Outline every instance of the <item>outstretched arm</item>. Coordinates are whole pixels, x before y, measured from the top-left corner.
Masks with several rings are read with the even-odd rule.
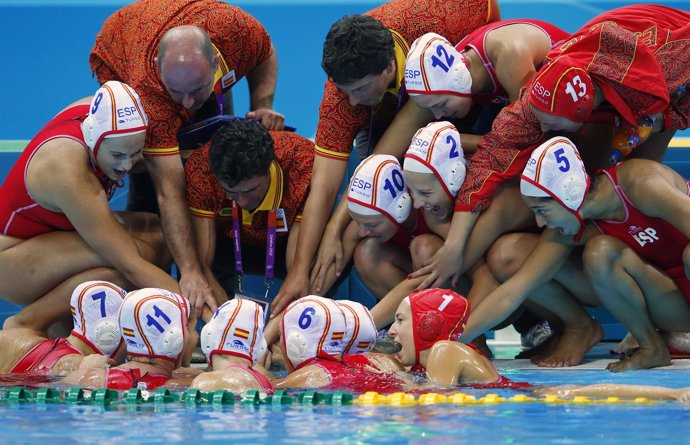
[[[412,293],[427,276],[404,280],[397,285],[376,304],[371,310],[371,314],[374,320],[377,329],[381,329],[391,324],[394,320],[396,310],[404,298]]]
[[[320,242],[347,168],[347,162],[316,155],[314,160],[314,164],[309,193],[304,209],[292,267],[281,288],[272,303],[271,317],[275,317],[291,302],[308,294],[310,290],[309,276],[313,260]]]
[[[195,234],[195,239],[198,250],[202,271],[211,288],[214,299],[217,305],[222,304],[228,300],[228,295],[218,281],[211,269],[211,265],[215,256],[216,244],[216,223],[214,219],[209,218],[193,217],[193,226]],[[208,321],[217,307],[216,305],[206,305],[204,301],[197,300],[197,304],[202,306],[195,306],[196,313],[201,313],[204,321]]]
[[[572,247],[561,242],[562,236],[551,229],[546,229],[541,235],[536,246],[518,272],[487,296],[482,301],[471,313],[465,330],[462,337],[462,342],[470,342],[479,335],[492,328],[507,318],[530,294],[553,278],[566,262],[571,251]]]
[[[533,78],[536,72],[536,67],[541,66],[544,62],[546,55],[551,50],[551,41],[549,36],[535,27],[528,25],[517,25],[512,27],[499,28],[490,32],[487,38],[487,44],[497,48],[495,59],[493,63],[498,81],[508,93],[510,102],[515,102],[519,96],[520,89]],[[517,30],[516,35],[511,39],[511,34]]]
[[[195,246],[191,217],[185,196],[185,178],[181,158],[176,155],[171,156],[148,156],[144,158],[155,188],[160,211],[162,224],[167,243],[175,262],[181,273],[180,286],[183,294],[194,307],[202,307],[204,303],[214,308],[215,302],[211,290],[201,269]]]
[[[310,280],[312,292],[318,295],[323,295],[327,293],[337,280],[345,266],[349,263],[354,253],[356,247],[361,238],[358,225],[355,221],[351,220],[350,221],[343,233],[340,241],[342,245],[341,250],[341,254],[335,258],[335,262],[322,262],[318,260],[312,269]],[[325,267],[327,263],[331,266]],[[320,249],[319,254],[322,254]]]
[[[687,400],[682,400],[681,397],[690,392],[690,388],[671,388],[655,386],[604,383],[582,386],[562,386],[540,387],[529,390],[534,394],[543,396],[550,395],[556,395],[562,398],[573,398],[577,396],[596,398],[618,397],[624,399],[631,399],[642,397],[654,400],[676,400],[687,403]]]
[[[166,273],[143,258],[139,251],[136,243],[123,225],[119,223],[109,206],[106,194],[101,184],[88,167],[88,160],[82,146],[74,142],[66,143],[56,138],[54,147],[41,153],[30,163],[28,176],[32,177],[28,184],[29,190],[38,203],[48,208],[64,213],[87,244],[136,287],[160,287],[175,292],[179,292],[178,284]],[[67,173],[57,176],[54,171],[61,171]]]
[[[390,154],[397,157],[400,161],[410,145],[414,134],[421,128],[434,121],[435,119],[433,115],[429,110],[418,107],[413,100],[408,100],[395,117],[375,147],[374,153],[379,154]]]
[[[448,235],[443,246],[437,252],[422,268],[414,272],[410,277],[417,278],[428,275],[426,279],[420,284],[419,289],[435,287],[441,287],[448,281],[452,287],[456,287],[459,277],[465,269],[465,265],[463,262],[463,252],[470,234],[479,216],[479,213],[465,212],[456,212],[453,216]]]

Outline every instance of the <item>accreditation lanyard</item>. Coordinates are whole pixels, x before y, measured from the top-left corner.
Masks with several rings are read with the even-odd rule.
[[[264,299],[268,302],[268,292],[274,280],[274,269],[276,253],[276,229],[277,213],[276,209],[272,209],[268,213],[267,238],[265,272],[265,292]],[[239,293],[243,292],[242,284],[243,272],[240,232],[240,209],[233,200],[232,209],[233,224],[235,267]]]
[[[219,79],[215,84],[214,87],[214,93],[216,100],[216,101],[218,108],[218,114],[223,116],[224,112],[224,100],[221,82]]]

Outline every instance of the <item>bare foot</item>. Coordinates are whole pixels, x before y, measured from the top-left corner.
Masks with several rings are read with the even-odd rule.
[[[560,343],[563,333],[562,331],[557,334],[553,334],[548,340],[544,342],[542,349],[535,351],[531,358],[531,362],[534,364],[538,364],[542,360],[551,356],[557,348]]]
[[[611,349],[610,352],[611,354],[619,356],[627,356],[633,354],[639,346],[637,341],[629,332],[617,346]]]
[[[659,347],[645,348],[640,347],[634,354],[619,361],[610,363],[606,369],[612,372],[617,372],[629,370],[646,369],[663,366],[671,365],[671,355],[663,343]]]
[[[603,338],[603,330],[599,322],[594,319],[589,319],[588,325],[581,327],[571,327],[565,326],[563,333],[556,347],[551,354],[532,360],[536,365],[542,367],[567,367],[576,365],[580,363],[587,352]]]
[[[553,332],[547,339],[537,346],[529,349],[524,350],[517,354],[515,358],[520,358],[521,359],[528,358],[533,360],[546,354],[550,354],[554,350],[555,346],[560,338],[561,334],[560,332]]]

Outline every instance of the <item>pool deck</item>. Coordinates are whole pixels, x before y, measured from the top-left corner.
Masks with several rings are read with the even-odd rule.
[[[556,369],[566,371],[578,371],[605,370],[607,365],[618,358],[608,352],[618,344],[615,342],[602,342],[596,345],[585,357],[582,363],[576,366],[561,368],[549,368],[539,367],[531,363],[529,359],[512,359],[508,358],[521,350],[519,344],[512,342],[507,343],[501,342],[488,342],[495,355],[493,362],[499,369],[538,370],[552,370]],[[690,370],[690,359],[673,359],[671,365],[665,367],[653,368],[657,370],[671,370],[686,371]]]

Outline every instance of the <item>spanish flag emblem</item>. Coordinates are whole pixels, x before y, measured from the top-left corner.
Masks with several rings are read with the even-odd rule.
[[[129,328],[124,328],[123,326],[122,331],[122,332],[124,336],[133,337],[135,336],[134,330]]]
[[[344,332],[334,332],[332,336],[331,340],[342,340],[344,336]]]
[[[74,307],[72,306],[70,306],[70,310],[72,314],[72,315],[76,315],[76,311]]]
[[[357,348],[361,349],[365,349],[369,347],[371,343],[372,342],[366,342],[362,341],[364,342],[358,342],[357,344]]]
[[[248,339],[249,335],[249,331],[240,328],[236,328],[234,332],[234,336],[237,337],[244,339]]]

